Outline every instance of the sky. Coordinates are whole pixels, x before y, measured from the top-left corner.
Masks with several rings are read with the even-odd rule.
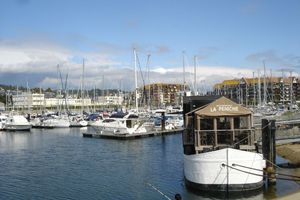
[[[193,89],[194,56],[197,57],[196,66],[197,90],[206,90],[222,80],[253,76],[253,71],[257,76],[258,70],[263,74],[263,60],[265,63],[267,76],[281,76],[283,70],[286,77],[289,70],[293,75],[298,76],[300,67],[300,1],[296,0],[196,0],[93,0],[0,0],[0,84],[24,85],[28,83],[30,87],[59,88],[58,79],[57,64],[63,77],[68,76],[68,88],[79,88],[81,80],[83,59],[85,60],[84,77],[86,87],[111,88],[134,90],[134,63],[133,48],[137,50],[138,60],[138,85],[157,82],[172,83],[183,83],[183,61],[185,64],[185,78]],[[149,77],[147,73],[147,60],[149,54]]]

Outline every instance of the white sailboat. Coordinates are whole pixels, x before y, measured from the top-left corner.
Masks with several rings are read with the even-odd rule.
[[[81,87],[81,113],[79,115],[73,116],[69,116],[70,123],[70,127],[85,127],[89,124],[88,123],[83,117],[84,107],[84,75],[85,64],[85,60],[83,58],[82,73],[80,89]]]

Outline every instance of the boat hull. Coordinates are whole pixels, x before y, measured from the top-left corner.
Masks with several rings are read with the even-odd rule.
[[[30,131],[31,127],[31,125],[11,125],[7,124],[4,129],[8,131]]]
[[[194,189],[209,191],[231,191],[254,190],[260,189],[263,184],[263,173],[262,171],[265,166],[265,162],[261,154],[234,149],[226,148],[227,149],[218,150],[199,154],[189,155],[184,155],[184,172],[186,185]],[[252,169],[244,168],[246,167],[253,168]],[[237,167],[240,166],[246,166],[244,167]]]

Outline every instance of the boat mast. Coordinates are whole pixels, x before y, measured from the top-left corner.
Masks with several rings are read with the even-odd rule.
[[[17,87],[17,100],[19,100],[18,93],[19,93],[18,90],[18,84]],[[13,105],[13,111],[14,109],[14,103]],[[18,107],[17,105],[17,109],[18,111]],[[20,110],[21,110],[21,109],[20,108]]]
[[[197,91],[198,93],[197,89],[196,74],[197,70],[196,72],[197,62],[197,57],[195,54],[194,59],[194,95],[197,95]]]
[[[274,100],[273,85],[273,79],[272,81],[273,78],[272,69],[270,69],[270,85],[271,93],[270,91],[271,95],[271,99],[272,105],[274,104]]]
[[[39,89],[40,95],[40,99],[42,95],[41,85]],[[43,105],[40,101],[40,112],[42,112],[42,107]]]
[[[57,84],[57,98],[58,96],[57,101],[57,105],[58,115],[60,115],[61,111],[60,103],[60,99],[61,93],[60,86],[59,81],[60,83],[59,78],[59,64],[57,64],[57,79],[58,77]]]
[[[134,69],[135,85],[135,100],[136,112],[138,112],[138,95],[137,80],[137,57],[136,50],[134,47],[133,51],[134,53]]]
[[[93,105],[94,109],[94,112],[96,112],[95,106],[96,98],[96,85],[94,85],[94,103],[93,101],[94,107]]]
[[[263,59],[264,73],[264,81],[263,79],[264,83],[263,86],[264,84],[263,93],[264,91],[263,96],[264,94],[263,99],[263,105],[266,105],[267,103],[267,94],[266,79],[266,73],[265,62]]]
[[[28,111],[27,111],[29,115],[30,111],[30,91],[28,81],[27,82],[27,107]]]
[[[255,83],[256,85],[255,81],[256,83],[255,78],[255,72],[253,72],[253,95],[254,93],[253,102],[253,107],[255,107],[256,103],[256,90]]]
[[[182,52],[183,56],[183,86],[184,96],[186,91],[186,87],[185,84],[186,86],[185,72],[185,51]]]
[[[150,78],[150,65],[149,67],[150,58],[151,54],[149,53],[147,56],[147,65],[146,63],[147,67],[148,74],[147,72],[148,78],[147,76],[148,80],[149,91],[148,94],[148,107],[150,110],[151,105],[150,102],[151,98],[150,100],[151,96],[150,98],[151,94],[150,96],[151,91]]]
[[[258,70],[258,106],[260,109],[261,105],[261,87],[260,74],[260,70]]]
[[[285,102],[285,94],[284,87],[285,89],[284,75],[284,71],[282,68],[281,72],[282,70],[282,82],[281,80],[282,86],[281,92],[282,98],[281,96],[282,104],[283,106]]]
[[[292,70],[290,70],[290,101],[291,107],[292,109],[293,101],[293,83]]]
[[[81,112],[83,115],[84,107],[84,75],[85,61],[83,57],[82,73],[81,82]]]

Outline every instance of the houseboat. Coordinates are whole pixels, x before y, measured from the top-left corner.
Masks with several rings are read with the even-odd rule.
[[[200,190],[211,191],[240,191],[260,189],[263,185],[263,170],[266,164],[262,154],[258,153],[255,143],[256,139],[253,127],[253,118],[252,111],[224,97],[221,97],[209,103],[198,107],[192,104],[189,112],[184,113],[185,120],[184,124],[185,128],[183,135],[184,159],[184,173],[186,185],[191,188]]]

